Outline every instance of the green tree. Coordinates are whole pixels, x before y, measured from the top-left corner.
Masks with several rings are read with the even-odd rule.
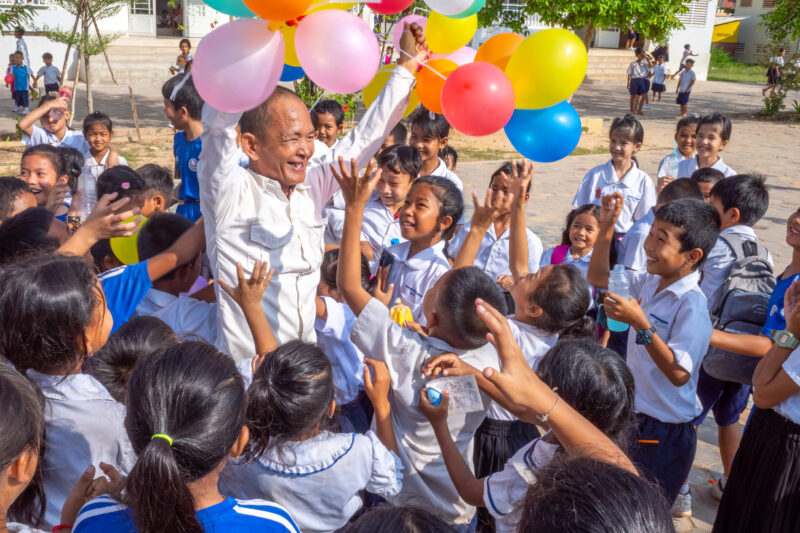
[[[761,16],[760,26],[764,29],[771,40],[777,43],[782,43],[788,40],[795,40],[800,39],[800,2],[797,0],[775,0],[775,6],[773,10]]]
[[[18,27],[30,27],[33,23],[33,19],[34,11],[31,5],[16,0],[13,4],[0,8],[0,30],[4,33],[11,32]]]

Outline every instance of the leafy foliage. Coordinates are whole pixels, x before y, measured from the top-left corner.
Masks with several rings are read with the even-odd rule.
[[[72,34],[71,30],[64,30],[57,28],[50,28],[46,25],[41,32],[50,40],[61,43],[71,45],[76,48],[81,55],[88,56],[92,56],[100,54],[106,49],[110,43],[123,35],[123,33],[106,34],[99,37],[95,36],[86,37],[79,33]]]
[[[129,4],[128,0],[89,0],[88,5],[88,11],[98,20],[110,17],[116,15],[121,9]],[[76,16],[80,14],[84,4],[83,0],[54,0],[54,3],[73,15]]]
[[[14,4],[0,8],[0,31],[5,32],[12,32],[15,28],[30,26],[33,24],[34,10],[31,5],[17,1]]]
[[[295,91],[307,106],[310,107],[320,100],[324,92],[322,88],[312,83],[309,78],[304,76],[303,78],[294,82]],[[325,97],[335,100],[344,108],[345,114],[345,121],[352,121],[360,101],[360,92],[355,93],[343,94],[329,94]]]
[[[775,8],[761,16],[761,20],[760,25],[771,39],[776,42],[783,42],[800,39],[800,2],[797,0],[774,0]]]

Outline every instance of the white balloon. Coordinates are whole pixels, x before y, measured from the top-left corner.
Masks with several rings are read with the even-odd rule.
[[[425,0],[427,5],[434,11],[446,16],[452,16],[459,15],[472,8],[474,13],[478,4],[482,7],[486,0]]]

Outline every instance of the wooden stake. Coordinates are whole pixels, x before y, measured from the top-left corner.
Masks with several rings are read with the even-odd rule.
[[[112,81],[115,85],[119,85],[114,75],[107,52],[106,48],[103,48],[103,54],[105,59],[107,63],[107,65]],[[102,39],[99,28],[94,15],[89,8],[89,13],[91,17],[93,24],[99,39],[103,40]]]
[[[67,78],[67,70],[68,60],[72,45],[71,43],[68,43],[67,48],[65,53],[65,57],[62,70],[61,75],[60,85],[65,85]],[[70,42],[74,39],[76,33],[79,20],[79,16],[76,16],[74,25],[71,33]]]
[[[131,103],[134,121],[137,133],[138,143],[141,144],[142,142],[139,123],[137,111],[134,96],[133,90],[131,86],[129,86],[129,92]]]
[[[82,54],[79,53],[76,68],[76,73],[74,81],[73,79],[72,95],[70,117],[69,124],[70,128],[75,115],[75,103],[77,99],[77,85],[79,77],[80,70],[82,58]]]

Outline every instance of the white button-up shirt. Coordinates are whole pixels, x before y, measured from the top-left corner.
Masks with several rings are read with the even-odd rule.
[[[374,258],[370,262],[370,267],[374,273],[377,268],[382,251],[393,245],[392,241],[396,239],[398,244],[407,241],[402,237],[399,220],[383,203],[377,193],[373,193],[365,206],[361,232],[361,241],[368,242],[374,253]]]
[[[485,271],[494,282],[502,275],[511,275],[509,259],[510,230],[506,229],[498,238],[495,232],[494,224],[492,224],[484,235],[474,262],[474,266]],[[543,246],[538,236],[527,227],[526,233],[528,248],[528,271],[534,273],[538,271],[540,261],[543,251]],[[471,222],[465,225],[456,235],[448,246],[448,255],[455,258],[463,245],[471,227]]]
[[[676,166],[674,171],[677,172],[678,170],[677,166],[682,161],[686,159],[678,150],[677,155],[677,162],[676,160],[674,152],[669,154],[663,158],[660,162],[658,168],[657,177],[659,178],[667,176],[668,165],[670,165],[672,161],[676,161]],[[678,176],[670,176],[674,178]]]
[[[315,339],[315,298],[324,250],[323,237],[326,220],[321,218],[322,210],[338,187],[328,165],[339,156],[357,158],[360,166],[365,165],[401,117],[407,103],[414,77],[403,67],[394,70],[382,93],[369,109],[356,128],[340,141],[331,155],[308,167],[306,180],[287,197],[278,181],[238,166],[234,128],[241,115],[220,112],[207,105],[203,109],[204,131],[198,173],[201,209],[203,213],[211,268],[216,276],[235,284],[237,262],[242,262],[248,272],[255,261],[268,261],[270,267],[275,269],[275,276],[265,292],[262,305],[279,343],[299,338],[312,343]],[[217,290],[219,332],[217,346],[237,359],[251,357],[254,351],[253,339],[241,309],[223,290]]]
[[[107,150],[105,154],[99,162],[95,159],[90,150],[84,151],[84,164],[82,172],[91,174],[96,180],[106,168],[107,160],[111,150]],[[127,160],[123,156],[119,155],[119,164],[122,166],[128,166]]]
[[[66,498],[89,465],[94,465],[98,472],[101,461],[115,466],[125,476],[137,461],[123,424],[126,412],[125,406],[113,399],[106,389],[93,376],[82,374],[62,375],[47,375],[29,369],[26,375],[40,387],[45,398],[46,448],[42,466],[44,490],[47,497],[45,523],[47,530],[60,523],[60,514]]]
[[[629,328],[627,362],[636,384],[634,410],[666,423],[685,423],[692,420],[702,412],[702,406],[696,395],[700,365],[709,345],[712,329],[705,298],[698,285],[699,273],[694,272],[680,279],[656,294],[661,277],[645,273],[630,272],[631,288],[630,295],[636,299],[641,299],[641,307],[650,324],[655,327],[659,336],[673,352],[679,366],[691,375],[689,379],[683,386],[675,386],[657,366],[644,346],[635,343],[636,333],[633,328]]]
[[[447,258],[444,253],[445,241],[441,241],[411,257],[408,256],[412,244],[408,241],[390,247],[389,250],[396,258],[386,285],[394,284],[391,306],[398,299],[410,308],[415,322],[423,326],[428,323],[423,313],[423,301],[425,293],[434,285],[437,280],[451,268]]]
[[[321,297],[325,304],[326,310],[326,320],[316,319],[315,327],[317,334],[317,343],[331,362],[336,401],[339,405],[343,405],[354,400],[363,386],[364,355],[355,347],[350,339],[351,330],[356,320],[355,316],[348,306],[329,297]]]
[[[446,162],[439,157],[439,164],[430,175],[433,176],[443,177],[448,179],[454,183],[463,194],[463,184],[459,176],[447,168]]]
[[[47,144],[55,147],[68,146],[78,150],[83,154],[89,150],[89,146],[82,133],[75,130],[67,129],[63,138],[60,140],[52,133],[37,125],[33,125],[33,130],[30,136],[23,134],[22,141],[27,146],[33,146],[41,144]]]
[[[625,265],[628,269],[645,273],[647,264],[647,257],[643,247],[645,240],[648,236],[655,218],[653,209],[643,218],[637,221],[625,235],[620,243],[618,250],[618,258],[617,263]]]
[[[584,177],[572,203],[573,209],[586,204],[601,205],[603,196],[612,194],[618,191],[624,195],[624,203],[622,211],[615,225],[615,231],[621,233],[627,232],[634,222],[644,217],[647,213],[656,203],[656,197],[655,188],[651,178],[634,163],[629,171],[624,175],[622,179],[618,179],[612,162],[610,159],[606,164],[598,166],[590,170]]]
[[[683,160],[678,163],[678,178],[690,178],[693,173],[699,168],[697,156]],[[713,165],[712,163],[711,168],[717,169],[723,173],[725,177],[730,177],[736,175],[737,172],[725,164],[721,156],[718,159]]]
[[[152,287],[146,294],[141,303],[137,306],[133,316],[152,316],[160,319],[168,325],[178,337],[182,339],[196,336],[207,343],[215,344],[217,339],[217,304],[204,302],[183,294],[176,296]]]

